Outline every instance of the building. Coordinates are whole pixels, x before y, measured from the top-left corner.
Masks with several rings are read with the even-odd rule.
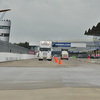
[[[0,12],[3,12],[0,18],[0,40],[3,41],[9,42],[10,32],[11,25],[11,21],[7,19],[8,20],[2,20],[7,10],[8,11],[11,9],[6,9],[4,10],[0,10]]]

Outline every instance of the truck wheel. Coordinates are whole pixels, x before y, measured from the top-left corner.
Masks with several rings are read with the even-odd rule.
[[[39,61],[42,61],[44,59],[39,59]]]
[[[52,59],[50,59],[47,61],[52,61]]]

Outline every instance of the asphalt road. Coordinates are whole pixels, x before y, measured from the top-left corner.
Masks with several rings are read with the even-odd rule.
[[[0,63],[0,98],[3,98],[0,100],[18,100],[16,99],[23,100],[33,100],[33,98],[35,98],[34,100],[68,100],[85,100],[83,99],[92,100],[99,100],[100,96],[100,64],[94,64],[86,62],[78,61],[74,59],[64,60],[61,61],[61,65],[57,65],[59,64],[54,62],[56,61],[45,61],[47,60],[42,61],[38,61],[38,59],[33,59],[31,60],[16,61],[12,62]],[[23,94],[25,95],[20,95]],[[19,98],[18,96],[19,94]]]

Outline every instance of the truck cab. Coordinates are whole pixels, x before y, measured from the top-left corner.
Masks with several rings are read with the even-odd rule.
[[[52,60],[52,42],[50,41],[40,41],[39,50],[39,58],[37,59],[41,60],[46,59],[50,61]]]

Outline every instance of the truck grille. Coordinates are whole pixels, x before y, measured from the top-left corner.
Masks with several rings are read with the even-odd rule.
[[[43,57],[47,57],[47,53],[43,53]]]
[[[68,58],[66,54],[63,54],[62,57],[64,58]]]

